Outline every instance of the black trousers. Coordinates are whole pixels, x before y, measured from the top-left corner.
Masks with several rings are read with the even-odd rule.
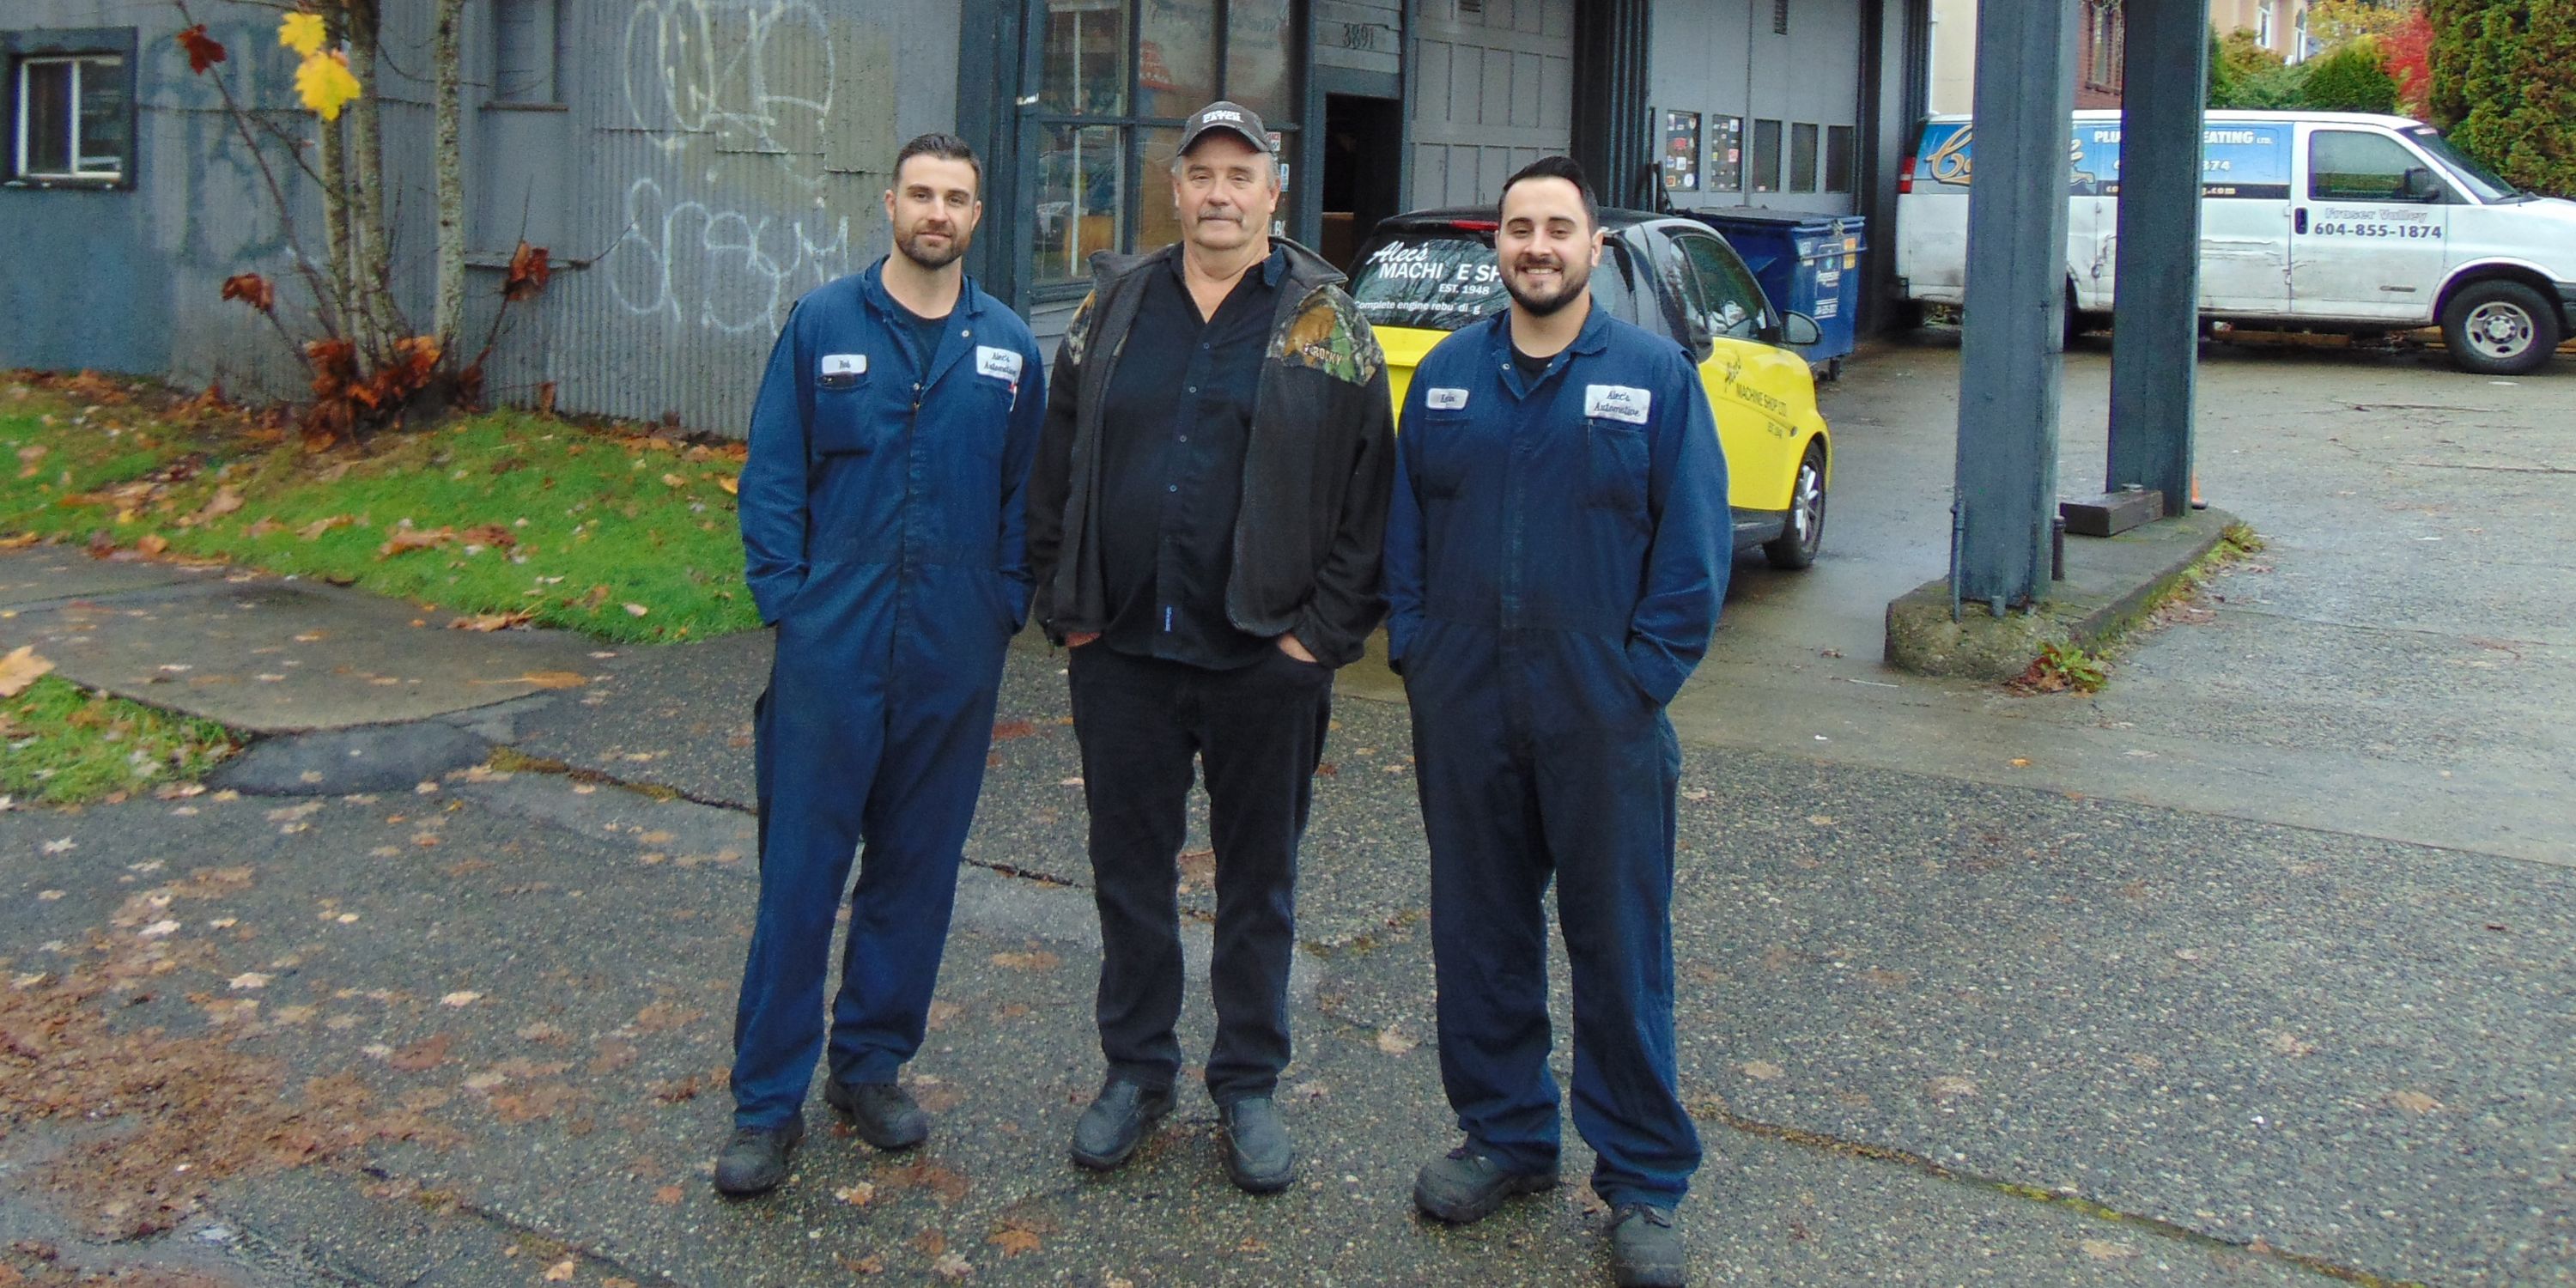
[[[1096,1015],[1109,1073],[1151,1087],[1169,1087],[1182,1066],[1174,1030],[1185,990],[1175,887],[1194,758],[1203,769],[1210,800],[1217,904],[1210,984],[1218,1028],[1205,1073],[1210,1095],[1221,1106],[1272,1093],[1292,1050],[1287,1022],[1288,983],[1293,952],[1296,857],[1330,713],[1332,671],[1276,651],[1248,667],[1222,671],[1124,654],[1095,643],[1073,650],[1069,666],[1072,708],[1083,761],[1091,859],[1104,948]]]

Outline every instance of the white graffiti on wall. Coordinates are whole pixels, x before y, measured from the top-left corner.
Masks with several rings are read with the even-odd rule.
[[[746,144],[763,151],[792,151],[782,133],[801,138],[808,125],[817,137],[832,107],[834,54],[830,27],[811,0],[641,0],[629,16],[622,59],[628,115],[636,128],[657,132],[738,133]]]
[[[603,262],[612,296],[631,314],[728,335],[774,335],[801,294],[856,269],[849,218],[826,213],[821,152],[833,105],[836,55],[831,27],[813,0],[637,0],[627,19],[621,63],[628,128],[645,132],[685,175],[634,180],[625,196],[623,232]],[[714,164],[700,172],[691,158],[713,148]],[[728,188],[719,175],[741,180]]]
[[[630,186],[625,203],[626,230],[604,262],[611,290],[623,307],[638,315],[661,315],[675,325],[701,327],[730,335],[777,333],[795,301],[806,291],[856,270],[846,216],[821,233],[802,222],[735,210],[716,210],[697,200],[671,201],[656,180],[644,177]]]

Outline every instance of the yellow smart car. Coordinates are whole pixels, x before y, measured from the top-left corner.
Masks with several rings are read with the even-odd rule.
[[[1591,278],[1595,303],[1613,316],[1682,343],[1697,357],[1727,460],[1736,550],[1759,546],[1774,567],[1797,570],[1812,565],[1821,544],[1832,462],[1829,432],[1816,404],[1813,377],[1805,358],[1783,346],[1815,343],[1817,323],[1803,315],[1779,313],[1736,253],[1705,223],[1604,208],[1605,255]],[[1491,242],[1497,226],[1493,209],[1480,207],[1415,212],[1381,222],[1357,261],[1350,290],[1385,351],[1399,415],[1414,366],[1448,333],[1502,309],[1508,302]]]

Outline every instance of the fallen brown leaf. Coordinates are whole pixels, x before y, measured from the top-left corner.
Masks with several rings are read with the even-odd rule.
[[[451,1039],[443,1032],[396,1052],[387,1061],[388,1065],[397,1071],[408,1072],[421,1072],[435,1067],[446,1060]]]
[[[587,676],[577,672],[557,670],[529,672],[502,683],[524,683],[541,690],[556,690],[584,686],[589,682]]]
[[[1379,1031],[1375,1039],[1375,1045],[1381,1052],[1391,1055],[1402,1055],[1418,1047],[1418,1041],[1394,1027],[1387,1027]]]
[[[37,680],[54,669],[52,662],[35,653],[32,645],[20,647],[0,657],[0,697],[11,697],[21,693]]]
[[[167,538],[157,533],[151,533],[141,538],[135,543],[137,551],[148,557],[160,555],[168,549],[169,544]]]
[[[1053,970],[1060,965],[1060,958],[1054,953],[1041,950],[1022,952],[1004,952],[992,954],[989,960],[995,965],[1006,969],[1029,972]]]
[[[453,540],[456,534],[451,526],[443,526],[436,529],[403,528],[396,530],[392,537],[379,548],[379,558],[387,558],[409,551],[434,548]]]
[[[533,613],[526,611],[514,611],[454,617],[447,625],[448,629],[478,632],[494,632],[509,629],[526,624],[533,619]]]
[[[575,1276],[576,1264],[572,1258],[566,1258],[549,1267],[543,1274],[543,1279],[548,1282],[568,1282]]]

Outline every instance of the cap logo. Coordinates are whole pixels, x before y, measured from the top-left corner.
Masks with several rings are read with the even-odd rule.
[[[1202,119],[1209,122],[1222,121],[1241,123],[1244,117],[1238,112],[1227,110],[1211,110],[1204,113]]]

